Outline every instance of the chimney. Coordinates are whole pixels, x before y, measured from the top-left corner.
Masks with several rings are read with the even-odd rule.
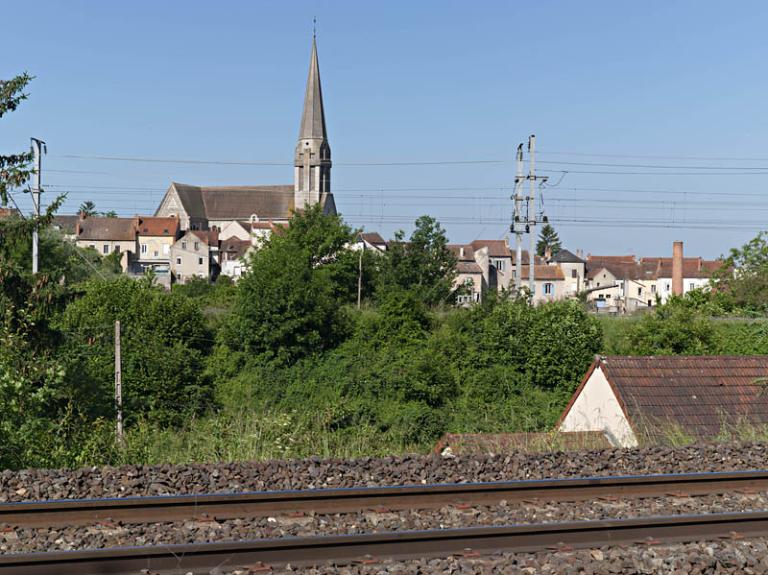
[[[82,210],[78,212],[78,219],[81,221],[85,220],[87,217],[86,211]]]
[[[674,241],[673,246],[672,271],[672,295],[683,295],[683,241]]]
[[[552,258],[552,251],[551,249],[548,245],[545,249],[544,257],[545,261],[545,263],[549,264]]]
[[[464,257],[464,247],[460,247],[459,250],[459,255],[460,259],[463,259]]]

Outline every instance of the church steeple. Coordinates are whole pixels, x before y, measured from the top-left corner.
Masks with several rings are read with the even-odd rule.
[[[295,154],[295,208],[300,209],[307,205],[313,205],[321,200],[324,194],[330,194],[331,152],[327,137],[317,52],[316,39],[313,37],[310,65],[306,88],[299,138]]]

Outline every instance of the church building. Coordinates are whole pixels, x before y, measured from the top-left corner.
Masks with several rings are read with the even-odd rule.
[[[181,230],[222,230],[226,226],[238,222],[248,227],[286,223],[294,212],[319,203],[326,214],[336,214],[336,208],[330,185],[331,153],[326,130],[316,42],[313,37],[311,57],[299,137],[294,156],[294,185],[222,186],[199,186],[172,182],[154,215],[178,217]]]

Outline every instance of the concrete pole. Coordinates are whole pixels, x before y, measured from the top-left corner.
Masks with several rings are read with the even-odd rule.
[[[31,138],[35,167],[34,186],[31,191],[32,198],[35,217],[39,220],[41,204],[40,195],[42,191],[41,186],[41,177],[42,151],[45,146],[44,142],[35,138]],[[37,274],[39,270],[39,223],[37,220],[33,229],[32,242],[32,273]]]
[[[683,251],[683,241],[674,241],[673,246],[672,271],[672,295],[682,296],[684,291],[683,279],[683,260],[684,256]]]
[[[529,160],[529,197],[530,201],[529,234],[530,243],[529,252],[529,285],[532,301],[535,287],[535,264],[536,242],[535,228],[536,220],[536,198],[535,194],[536,190],[535,159],[535,135],[531,135],[528,142]]]
[[[514,216],[511,231],[515,234],[516,250],[515,285],[516,295],[520,293],[520,289],[522,284],[522,216],[522,197],[520,193],[523,179],[523,159],[522,144],[518,145],[516,157],[516,174],[514,188]]]
[[[115,401],[116,411],[116,437],[118,445],[122,446],[124,442],[122,400],[121,355],[121,332],[120,321],[116,319],[115,324]]]

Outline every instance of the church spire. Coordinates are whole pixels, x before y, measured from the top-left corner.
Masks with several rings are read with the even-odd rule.
[[[316,38],[313,32],[311,57],[298,143],[295,154],[295,208],[300,209],[307,205],[312,205],[324,200],[324,195],[330,194],[331,149],[328,143],[320,78]]]
[[[327,139],[322,96],[316,41],[315,37],[313,36],[311,59],[305,94],[304,105],[299,139]]]

